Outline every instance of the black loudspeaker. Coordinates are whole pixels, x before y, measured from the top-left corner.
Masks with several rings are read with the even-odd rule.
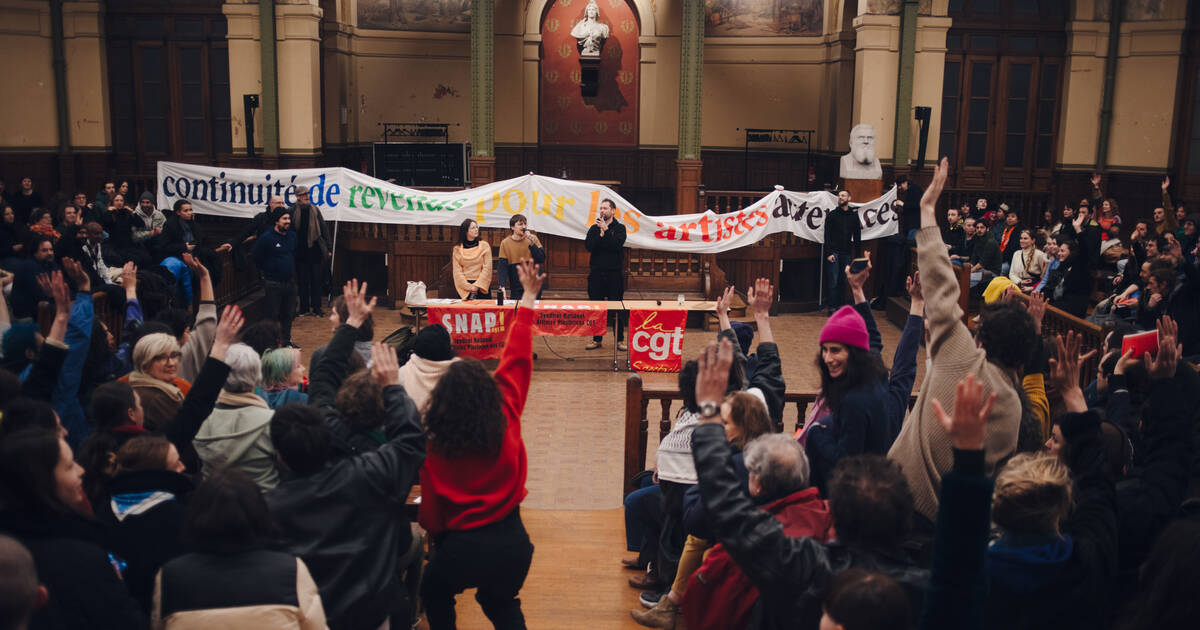
[[[916,169],[918,171],[922,170],[927,149],[928,134],[931,115],[931,107],[925,106],[918,106],[914,108],[914,117],[919,123],[919,142]]]
[[[258,94],[243,94],[245,128],[246,132],[246,152],[248,157],[255,158],[254,147],[254,110],[258,108],[260,103]]]

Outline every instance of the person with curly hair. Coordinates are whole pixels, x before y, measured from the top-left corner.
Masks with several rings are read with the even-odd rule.
[[[373,345],[370,375],[381,388],[383,425],[396,428],[388,433],[386,443],[348,455],[340,453],[333,429],[338,413],[331,401],[337,388],[332,373],[343,369],[359,328],[377,301],[366,299],[367,285],[353,280],[342,287],[349,313],[330,343],[326,358],[315,367],[309,404],[287,404],[274,412],[269,435],[287,474],[266,497],[272,517],[282,526],[281,548],[302,558],[311,569],[332,628],[410,627],[413,619],[400,573],[413,542],[412,529],[403,507],[424,460],[426,439],[417,410],[402,388],[395,351],[381,343]]]
[[[532,330],[534,302],[544,279],[530,259],[517,266],[524,292],[493,379],[481,362],[469,358],[452,364],[432,392],[425,418],[428,438],[427,457],[420,478],[422,494],[418,520],[434,539],[434,554],[426,569],[420,592],[431,630],[455,627],[454,597],[465,589],[477,588],[476,599],[496,628],[525,628],[519,596],[534,550],[520,516],[519,506],[527,494],[525,484],[527,473],[526,449],[521,436],[521,418],[532,375]]]

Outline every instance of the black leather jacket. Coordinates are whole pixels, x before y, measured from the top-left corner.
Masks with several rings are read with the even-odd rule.
[[[716,537],[762,594],[752,614],[751,628],[766,630],[799,628],[817,629],[821,615],[821,594],[829,579],[838,572],[853,567],[886,574],[899,582],[909,594],[914,626],[930,574],[913,564],[901,551],[870,549],[836,543],[825,544],[810,538],[791,538],[785,534],[781,523],[770,514],[758,508],[745,493],[729,462],[731,451],[720,424],[702,424],[693,431],[692,443],[701,495]]]
[[[307,476],[288,476],[266,496],[272,514],[286,534],[283,549],[303,559],[318,586],[331,628],[378,627],[387,616],[395,593],[398,567],[397,560],[410,547],[411,531],[404,504],[424,460],[426,440],[417,408],[401,386],[391,385],[382,390],[386,421],[393,427],[388,441],[377,449],[348,457],[335,457],[319,471]],[[321,399],[336,390],[333,364],[344,344],[352,349],[356,328],[343,324],[337,331],[324,360],[313,370],[313,398]],[[326,406],[326,416],[337,412]]]
[[[311,367],[311,377],[309,395],[309,404],[321,410],[333,440],[332,446],[337,457],[351,456],[373,451],[407,430],[405,423],[408,413],[399,415],[385,414],[376,430],[361,430],[353,428],[343,421],[335,407],[336,394],[346,376],[355,371],[351,360],[359,356],[356,352],[357,329],[343,323],[337,330],[327,346],[318,349]],[[414,403],[409,399],[407,404],[415,408]]]

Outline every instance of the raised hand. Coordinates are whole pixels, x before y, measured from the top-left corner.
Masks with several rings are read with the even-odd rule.
[[[90,279],[79,263],[73,259],[65,256],[61,261],[62,266],[66,274],[75,284],[78,291],[84,293],[91,292]]]
[[[244,316],[240,308],[236,305],[228,305],[224,309],[217,326],[213,345],[210,351],[210,357],[220,361],[224,361],[228,348],[238,341],[238,334],[244,323]]]
[[[756,316],[767,316],[772,305],[774,288],[768,279],[762,278],[757,278],[754,285],[747,292],[747,298]]]
[[[1114,375],[1124,375],[1130,367],[1136,364],[1141,359],[1134,356],[1134,351],[1131,347],[1131,349],[1120,355],[1114,367]],[[1120,351],[1113,349],[1114,353]]]
[[[122,286],[125,290],[127,299],[137,298],[137,286],[138,282],[137,275],[137,266],[132,262],[126,262],[122,268]]]
[[[851,266],[846,266],[843,270],[852,293],[856,301],[866,300],[863,292],[863,288],[869,276],[872,266],[870,260],[870,252],[863,253],[867,259],[867,264],[865,268],[856,273],[851,273]]]
[[[1166,192],[1170,184],[1170,176],[1164,176],[1162,180],[1161,187],[1162,192]]]
[[[1090,181],[1093,187],[1099,187],[1102,180],[1102,176],[1098,173],[1094,172],[1091,176]]]
[[[400,384],[399,365],[395,350],[383,343],[374,342],[371,349],[372,362],[371,371],[377,382],[384,387]]]
[[[921,223],[922,227],[931,227],[936,225],[936,207],[948,178],[949,170],[949,158],[943,157],[934,171],[932,180],[924,192],[921,201],[922,219]]]
[[[1035,325],[1036,332],[1040,335],[1042,330],[1042,324],[1047,306],[1047,302],[1043,294],[1039,291],[1035,291],[1030,294],[1027,304],[1027,309]]]
[[[733,285],[729,285],[724,290],[716,303],[716,309],[718,316],[723,314],[727,316],[730,309],[732,300],[736,293],[735,286]]]
[[[1182,348],[1177,342],[1178,336],[1178,326],[1170,316],[1163,316],[1157,324],[1158,336],[1158,348],[1156,356],[1152,358],[1149,353],[1144,354],[1143,360],[1147,371],[1152,380],[1161,380],[1173,378],[1175,374]]]
[[[922,289],[919,271],[915,271],[913,275],[906,277],[906,289],[912,301],[924,301],[923,298]]]
[[[347,324],[356,328],[362,325],[370,315],[377,302],[377,298],[373,297],[368,302],[366,298],[368,284],[364,282],[360,284],[357,279],[353,279],[344,284],[343,293],[348,312]]]
[[[181,258],[186,265],[196,274],[198,278],[203,278],[209,276],[209,271],[196,257],[189,253],[184,253]]]
[[[533,263],[532,259],[527,259],[517,264],[518,275],[524,291],[521,301],[522,305],[528,307],[533,306],[542,287],[546,275],[540,272],[540,266]]]
[[[986,431],[986,419],[990,413],[997,396],[993,392],[984,400],[982,383],[977,383],[973,375],[968,375],[965,379],[959,382],[956,388],[953,417],[949,416],[937,399],[933,401],[933,410],[940,423],[950,437],[954,448],[961,450],[983,450]]]
[[[720,330],[726,330],[732,327],[729,318],[730,305],[736,293],[734,285],[728,285],[716,302],[716,311],[719,320]]]
[[[1049,359],[1051,381],[1059,392],[1068,410],[1074,412],[1086,412],[1087,408],[1079,382],[1079,366],[1096,354],[1096,349],[1080,356],[1079,352],[1083,338],[1073,331],[1068,333],[1066,340],[1060,335],[1056,335],[1057,358]]]
[[[703,350],[698,360],[699,366],[696,383],[696,399],[697,403],[711,402],[720,404],[724,398],[728,383],[729,371],[733,358],[733,347],[728,338],[722,338],[719,343],[713,343]],[[721,418],[717,417],[704,419],[710,422],[719,422]]]

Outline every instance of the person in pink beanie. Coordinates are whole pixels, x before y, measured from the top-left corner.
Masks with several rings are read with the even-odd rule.
[[[922,314],[924,306],[918,277],[908,278],[908,289],[912,302],[909,317],[896,350],[890,375],[881,358],[882,344],[871,310],[862,288],[870,273],[870,264],[865,270],[852,274],[845,268],[846,277],[855,306],[844,306],[830,316],[820,333],[816,365],[821,375],[821,390],[814,415],[803,437],[812,472],[813,483],[823,491],[835,465],[841,458],[862,454],[886,455],[900,430],[916,375],[916,355],[924,325]]]

